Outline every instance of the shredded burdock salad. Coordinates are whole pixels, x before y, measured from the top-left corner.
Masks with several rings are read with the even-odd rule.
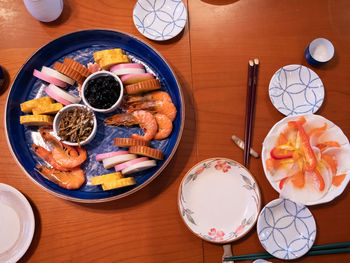
[[[93,129],[94,122],[93,111],[85,107],[76,107],[76,108],[63,112],[58,124],[58,135],[62,140],[74,143],[78,143],[80,147],[80,143],[88,138],[91,133]]]

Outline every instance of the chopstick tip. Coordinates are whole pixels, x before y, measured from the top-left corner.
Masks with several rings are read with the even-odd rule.
[[[254,66],[254,64],[253,60],[249,60],[249,64],[250,66]]]
[[[257,64],[255,65],[259,64],[259,59],[257,58],[254,59],[254,64]]]

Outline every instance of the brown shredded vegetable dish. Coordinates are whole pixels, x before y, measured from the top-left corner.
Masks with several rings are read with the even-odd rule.
[[[62,140],[74,143],[78,143],[80,146],[80,143],[88,138],[91,133],[93,129],[94,122],[93,111],[85,107],[78,107],[73,109],[63,112],[58,124],[58,135]]]

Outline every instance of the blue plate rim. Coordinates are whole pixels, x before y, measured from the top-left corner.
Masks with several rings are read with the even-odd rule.
[[[157,49],[155,49],[152,45],[145,42],[139,38],[131,34],[118,30],[102,28],[95,28],[91,29],[87,29],[79,30],[67,33],[60,36],[46,43],[38,48],[23,64],[17,72],[11,84],[6,100],[4,111],[5,112],[4,121],[5,135],[9,150],[13,158],[16,162],[18,166],[22,169],[27,177],[42,189],[43,189],[47,192],[65,200],[81,203],[98,203],[107,202],[123,198],[134,193],[148,185],[151,182],[164,170],[172,158],[176,151],[181,140],[183,132],[185,120],[185,104],[184,97],[181,86],[173,69],[164,57],[160,53]],[[179,129],[179,133],[173,148],[171,152],[168,157],[163,164],[150,178],[140,185],[124,193],[114,196],[106,198],[96,199],[83,199],[79,198],[71,197],[58,193],[47,188],[42,185],[33,178],[22,165],[17,158],[14,152],[9,138],[7,126],[7,112],[8,108],[9,100],[13,86],[19,74],[31,58],[40,51],[44,47],[61,38],[81,32],[88,32],[91,31],[108,31],[112,32],[126,35],[131,38],[135,39],[151,49],[160,57],[167,66],[171,72],[176,82],[177,88],[178,86],[179,97],[181,104],[181,124]]]

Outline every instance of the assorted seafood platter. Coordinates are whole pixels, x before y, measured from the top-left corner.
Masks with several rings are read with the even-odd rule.
[[[183,126],[183,116],[182,93],[173,73],[162,57],[151,48],[136,38],[114,31],[98,30],[76,32],[53,41],[34,54],[17,76],[8,99],[7,109],[9,113],[6,121],[9,143],[17,159],[31,179],[50,192],[66,199],[82,202],[100,202],[116,199],[136,191],[153,179],[164,169],[174,153],[181,137]],[[68,46],[67,39],[72,40],[75,50],[52,56],[48,62],[41,63],[40,53],[54,50],[63,50],[61,44]],[[20,142],[15,141],[10,131],[14,127],[13,122],[15,111],[19,122],[17,133],[22,134]],[[15,92],[24,79],[31,79],[26,86],[27,94],[19,96]],[[81,37],[88,39],[91,44],[86,47],[81,47],[74,43]],[[24,155],[16,151],[18,143],[26,146]],[[23,161],[23,156],[29,157],[29,161]]]

